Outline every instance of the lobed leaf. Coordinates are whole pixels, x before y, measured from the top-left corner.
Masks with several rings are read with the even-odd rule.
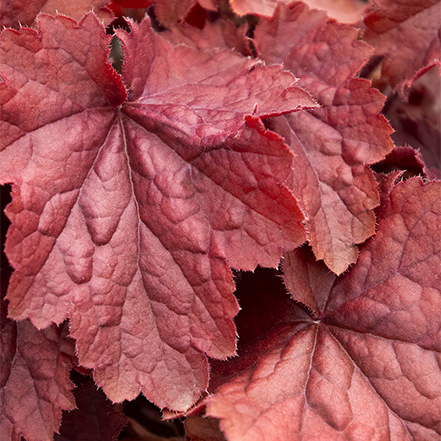
[[[362,19],[363,14],[367,6],[362,1],[356,0],[337,0],[330,2],[319,0],[306,0],[301,3],[307,4],[311,9],[325,10],[328,16],[337,20],[341,23],[355,23]],[[235,13],[239,15],[253,14],[270,17],[274,14],[278,3],[271,0],[231,0],[231,6]],[[287,6],[295,2],[285,0],[281,0],[279,3]]]
[[[113,402],[135,398],[140,390],[158,406],[185,411],[208,385],[208,365],[206,355],[222,359],[234,354],[236,332],[232,319],[238,310],[229,263],[237,268],[254,269],[257,264],[277,266],[283,247],[293,248],[305,241],[303,215],[294,197],[283,184],[290,172],[292,155],[279,136],[265,129],[258,118],[316,106],[308,93],[293,85],[294,77],[277,66],[267,67],[229,51],[201,52],[182,46],[174,47],[151,30],[149,20],[133,26],[130,34],[118,30],[124,53],[123,79],[114,72],[108,61],[108,38],[96,18],[90,13],[79,23],[64,17],[39,16],[39,30],[3,31],[1,51],[2,103],[1,142],[1,182],[13,182],[13,200],[6,211],[11,222],[5,250],[14,269],[8,292],[10,317],[18,320],[28,317],[40,329],[70,317],[71,336],[76,339],[80,365],[94,370],[95,381]]]
[[[371,51],[366,44],[357,40],[357,29],[328,20],[323,12],[311,10],[305,5],[297,3],[287,7],[280,5],[271,19],[262,19],[256,29],[255,39],[260,57],[268,63],[281,63],[299,78],[298,85],[307,89],[322,106],[318,109],[302,111],[269,121],[266,126],[282,135],[295,155],[294,170],[288,185],[299,199],[308,218],[306,224],[309,234],[309,241],[318,260],[322,259],[333,272],[340,274],[356,261],[358,253],[356,245],[363,242],[375,232],[375,217],[372,210],[378,203],[378,195],[372,173],[367,166],[382,159],[394,147],[390,137],[392,130],[384,117],[380,113],[385,99],[367,81],[353,77],[367,60]]]
[[[94,11],[100,20],[107,25],[112,21],[113,16],[110,10],[106,8],[110,0],[82,0],[73,2],[65,0],[10,0],[0,3],[0,27],[6,27],[17,28],[22,26],[29,27],[36,25],[36,18],[39,13],[44,13],[54,15],[58,13],[80,20],[88,11]]]
[[[441,178],[441,157],[440,153],[441,139],[441,127],[439,123],[441,116],[441,87],[440,66],[435,66],[413,83],[410,93],[408,102],[403,102],[399,95],[395,94],[390,98],[386,116],[397,131],[391,137],[397,145],[409,145],[420,152],[427,167],[427,173],[435,179]]]
[[[371,11],[365,18],[366,29],[363,38],[375,48],[375,54],[385,56],[382,66],[382,76],[389,80],[390,85],[399,92],[401,96],[407,97],[412,83],[425,71],[439,62],[441,55],[441,28],[439,18],[441,14],[441,2],[437,0],[425,0],[421,1],[411,0],[375,0]]]
[[[198,50],[211,50],[217,48],[225,49],[230,48],[235,50],[245,56],[251,56],[246,35],[247,30],[245,24],[237,27],[230,21],[218,19],[212,23],[207,21],[203,29],[198,29],[186,23],[181,24],[177,23],[173,24],[168,31],[161,33],[161,36],[169,41],[174,45],[183,44]]]
[[[57,432],[60,424],[62,410],[71,410],[75,408],[75,402],[72,394],[73,384],[69,379],[69,372],[73,364],[74,352],[74,341],[64,336],[63,329],[52,326],[44,330],[39,331],[28,321],[16,323],[6,318],[1,324],[1,357],[0,402],[1,413],[0,422],[0,438],[4,440],[19,441],[22,435],[29,441],[52,440],[54,432]]]
[[[155,5],[155,12],[158,19],[164,26],[168,28],[174,23],[181,21],[185,18],[193,6],[196,4],[197,0],[156,0]]]
[[[439,283],[441,271],[441,182],[434,181],[424,184],[420,178],[412,178],[395,186],[377,211],[379,222],[377,233],[362,249],[357,263],[345,276],[337,277],[315,260],[310,250],[305,247],[286,253],[283,263],[284,279],[293,300],[307,304],[308,315],[272,283],[246,283],[247,291],[237,292],[245,309],[238,317],[238,328],[241,333],[241,323],[256,323],[243,346],[239,348],[240,357],[226,363],[214,362],[212,395],[207,398],[207,414],[221,419],[221,427],[228,440],[286,440],[305,439],[340,440],[360,437],[375,440],[437,440],[441,434],[439,411],[441,404],[440,336],[441,294]]]

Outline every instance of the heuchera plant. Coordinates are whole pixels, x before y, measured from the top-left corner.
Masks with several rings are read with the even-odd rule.
[[[1,5],[0,78],[0,182],[12,197],[4,212],[10,222],[4,249],[12,272],[8,285],[8,263],[2,263],[2,295],[1,332],[1,440],[44,441],[83,439],[115,439],[127,420],[115,404],[134,399],[141,393],[162,410],[164,419],[185,418],[186,439],[243,441],[342,440],[441,440],[441,240],[440,105],[439,86],[441,2],[434,0],[344,0],[323,9],[323,2],[221,1],[208,0],[102,1],[83,2],[12,0]],[[74,384],[69,375],[74,370],[93,378],[94,383]]]

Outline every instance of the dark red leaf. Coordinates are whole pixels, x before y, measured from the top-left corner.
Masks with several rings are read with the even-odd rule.
[[[268,127],[282,135],[295,155],[294,171],[289,184],[294,193],[300,200],[308,219],[306,224],[309,231],[309,240],[316,257],[324,260],[328,267],[337,274],[344,272],[357,258],[358,253],[356,245],[363,242],[375,232],[375,218],[372,210],[378,203],[376,184],[368,165],[381,160],[393,147],[390,135],[392,131],[385,118],[380,113],[385,99],[367,81],[353,77],[367,60],[371,50],[366,44],[357,40],[357,29],[330,21],[323,12],[308,9],[306,5],[297,3],[288,8],[280,4],[272,19],[262,19],[256,29],[255,38],[260,57],[268,63],[281,63],[299,78],[298,85],[307,89],[322,106],[320,109],[303,111],[268,122]]]
[[[391,97],[387,109],[387,116],[396,132],[391,136],[397,145],[409,145],[420,152],[427,167],[426,172],[431,178],[441,179],[441,85],[440,68],[437,66],[427,72],[414,83],[411,89],[408,102],[403,102],[397,93]]]
[[[381,161],[374,166],[374,170],[379,173],[389,174],[393,171],[400,170],[407,171],[410,177],[411,176],[421,175],[427,178],[426,168],[423,162],[421,154],[417,151],[410,147],[396,147],[386,157],[383,161]]]
[[[152,31],[148,20],[133,26],[130,34],[118,30],[124,53],[123,79],[129,90],[127,101],[123,82],[107,61],[109,40],[93,14],[78,24],[69,18],[40,15],[39,30],[6,31],[2,33],[1,71],[3,96],[2,149],[0,156],[2,182],[14,182],[13,201],[6,210],[12,223],[5,248],[14,270],[8,293],[10,316],[16,319],[30,318],[39,329],[70,317],[71,335],[76,339],[80,365],[94,370],[94,378],[113,402],[136,397],[140,391],[161,407],[185,411],[208,385],[208,366],[206,356],[225,358],[235,353],[235,329],[232,319],[239,309],[232,293],[234,286],[228,263],[238,268],[253,269],[257,264],[277,266],[283,247],[293,248],[305,241],[303,215],[291,193],[282,184],[290,173],[292,155],[278,135],[265,130],[258,118],[316,105],[306,92],[292,85],[294,77],[277,66],[267,67],[230,51],[200,52],[185,46],[174,47]]]
[[[207,414],[221,419],[221,426],[228,440],[281,440],[306,439],[335,440],[356,438],[374,440],[438,440],[441,434],[439,411],[441,404],[441,337],[441,293],[439,281],[441,270],[441,183],[433,181],[424,184],[420,178],[412,178],[396,185],[377,212],[379,225],[375,237],[362,247],[357,264],[341,278],[331,274],[322,263],[316,262],[310,250],[306,247],[287,253],[283,265],[285,282],[293,299],[305,303],[311,309],[310,318],[273,284],[246,283],[247,292],[237,292],[244,310],[238,315],[238,331],[242,332],[241,323],[254,323],[254,329],[239,351],[240,357],[227,362],[213,363],[213,394],[207,398]],[[259,330],[259,320],[265,321]]]
[[[437,0],[375,0],[371,13],[365,18],[366,30],[363,38],[375,48],[375,54],[385,56],[382,67],[382,76],[388,79],[393,88],[397,89],[402,96],[408,96],[409,89],[415,79],[430,67],[439,62],[441,55],[441,28],[440,24],[441,8],[441,2]]]

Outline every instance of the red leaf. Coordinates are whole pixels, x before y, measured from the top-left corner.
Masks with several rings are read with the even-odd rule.
[[[427,72],[414,83],[411,89],[408,102],[403,102],[397,94],[390,98],[386,116],[397,131],[391,136],[397,145],[409,145],[418,150],[422,155],[427,166],[427,171],[428,175],[438,179],[441,178],[441,155],[440,151],[441,143],[441,127],[439,122],[441,119],[441,86],[440,67],[437,66]]]
[[[1,86],[4,92],[1,154],[2,182],[14,181],[13,201],[6,210],[12,223],[5,248],[14,271],[8,293],[10,316],[16,319],[29,317],[40,329],[69,316],[81,365],[94,370],[94,378],[113,402],[133,398],[141,391],[159,406],[185,411],[207,386],[208,370],[206,355],[223,359],[235,353],[235,329],[232,319],[238,310],[231,273],[226,261],[239,268],[252,269],[258,264],[277,266],[283,247],[295,248],[305,240],[303,216],[292,194],[281,184],[290,174],[292,155],[277,134],[265,131],[257,116],[269,116],[316,105],[307,93],[292,85],[293,76],[277,66],[267,67],[229,51],[199,52],[185,46],[174,47],[152,31],[148,20],[132,27],[131,35],[119,30],[124,52],[124,83],[130,88],[127,102],[121,79],[108,64],[108,39],[95,17],[88,14],[80,24],[60,16],[55,19],[42,15],[39,20],[39,30],[3,31]]]
[[[420,178],[412,178],[395,186],[385,204],[378,211],[379,224],[376,236],[362,248],[357,264],[346,275],[339,278],[329,272],[323,264],[316,261],[307,247],[287,253],[283,267],[285,280],[293,299],[307,304],[311,310],[309,317],[272,284],[259,282],[243,284],[249,291],[238,293],[243,310],[238,317],[238,331],[242,332],[241,323],[253,323],[255,327],[239,351],[240,357],[227,362],[213,362],[213,395],[208,397],[207,414],[221,419],[221,427],[230,441],[238,439],[244,441],[310,439],[331,440],[350,439],[415,440],[422,441],[439,439],[441,432],[439,413],[441,402],[440,338],[441,294],[439,279],[441,272],[441,183],[433,181],[424,184]],[[265,321],[259,330],[259,320]]]
[[[414,80],[429,68],[440,61],[441,55],[441,28],[440,24],[441,8],[441,2],[437,0],[375,0],[373,11],[364,19],[367,29],[364,34],[364,39],[375,48],[375,54],[385,56],[382,67],[382,76],[388,79],[393,88],[397,89],[402,96],[408,96],[409,90]]]
[[[165,27],[170,27],[174,23],[183,20],[187,15],[191,9],[196,3],[197,0],[156,0],[155,5],[155,12],[158,19]]]
[[[389,137],[392,131],[384,117],[380,114],[384,99],[367,81],[353,77],[367,60],[371,50],[366,44],[357,40],[357,29],[328,20],[323,12],[310,10],[304,4],[295,4],[289,9],[280,5],[273,18],[261,20],[256,30],[255,37],[260,57],[268,63],[281,62],[300,79],[297,84],[310,91],[322,107],[316,110],[303,111],[269,122],[268,127],[282,135],[296,156],[290,187],[300,200],[308,218],[309,240],[317,259],[323,259],[329,268],[337,274],[344,272],[350,264],[356,261],[358,253],[356,245],[364,241],[375,232],[375,218],[372,210],[378,203],[378,194],[371,170],[366,166],[382,159],[394,147]]]
[[[72,393],[73,384],[69,379],[69,374],[72,364],[72,356],[74,352],[74,342],[62,335],[62,329],[57,329],[54,325],[40,332],[28,321],[17,323],[7,319],[1,322],[1,358],[0,399],[1,403],[0,434],[0,439],[19,441],[22,435],[29,441],[52,440],[54,432],[58,431],[61,418],[61,410],[70,410],[76,407]]]
[[[36,18],[39,13],[45,13],[53,15],[58,13],[69,16],[77,20],[79,20],[88,12],[93,10],[101,21],[107,25],[112,21],[113,17],[112,13],[106,7],[110,0],[77,0],[73,2],[68,0],[9,0],[0,3],[0,26],[16,28],[23,26],[33,26],[36,22]]]
[[[160,34],[174,45],[184,44],[198,50],[209,50],[217,48],[225,49],[228,48],[234,49],[243,55],[247,56],[251,55],[248,45],[246,34],[247,30],[245,24],[237,28],[231,21],[223,20],[219,19],[212,23],[207,22],[202,30],[198,29],[185,23],[181,24],[175,24],[167,31]]]
[[[400,170],[407,171],[411,176],[415,176],[419,175],[427,178],[426,168],[422,160],[422,157],[420,153],[410,147],[395,147],[386,157],[383,161],[381,161],[374,166],[375,171],[378,172],[388,174],[393,171]],[[382,194],[381,188],[379,193]]]

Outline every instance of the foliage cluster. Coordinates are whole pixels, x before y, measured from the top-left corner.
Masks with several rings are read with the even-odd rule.
[[[281,440],[441,440],[441,315],[440,28],[441,2],[436,0],[340,0],[325,7],[317,0],[290,3],[265,0],[165,0],[11,1],[1,5],[0,70],[0,183],[11,198],[4,211],[10,223],[4,247],[7,260],[2,261],[0,439],[18,441],[97,439],[151,439],[152,435],[120,403],[133,401],[141,393],[162,410],[164,420],[183,419],[186,434],[173,433],[174,439],[246,441]]]

